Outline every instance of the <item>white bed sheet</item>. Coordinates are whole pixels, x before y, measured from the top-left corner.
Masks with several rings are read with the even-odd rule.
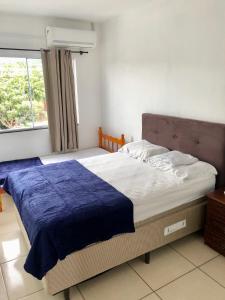
[[[105,154],[109,153],[109,152],[103,149],[96,147],[95,148],[91,148],[68,153],[62,154],[53,154],[46,156],[44,156],[40,157],[41,160],[43,164],[57,163],[69,160],[77,160],[79,159],[91,157]]]
[[[144,205],[136,206],[134,209],[134,218],[135,222],[143,221],[149,218],[165,212],[178,207],[182,205],[187,204],[204,196],[209,192],[214,190],[215,186],[215,176],[211,175],[210,177],[206,177],[199,180],[195,179],[185,181],[181,186],[176,188],[172,192],[172,190],[166,195],[161,196],[159,193],[158,197],[149,197],[149,203],[145,203]]]
[[[172,173],[163,171],[152,167],[148,164],[136,159],[130,157],[123,153],[114,153],[109,155],[105,155],[79,160],[84,166],[117,189],[129,198],[134,203],[134,222],[143,221],[151,217],[182,205],[195,200],[205,195],[214,189],[215,185],[215,176],[212,175],[199,178],[187,179],[184,181],[178,178]]]
[[[99,148],[90,149],[66,154],[54,155],[40,158],[44,164],[59,162],[74,159],[78,159],[81,164],[114,187],[129,198],[134,203],[134,222],[140,222],[151,217],[195,200],[203,196],[214,189],[215,185],[215,176],[204,176],[200,178],[186,179],[183,183],[183,180],[178,178],[172,173],[163,171],[155,168],[146,163],[128,156],[127,154],[119,153],[108,154],[108,152]]]

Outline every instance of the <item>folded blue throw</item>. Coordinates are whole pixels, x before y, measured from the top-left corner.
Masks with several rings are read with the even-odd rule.
[[[4,185],[4,189],[11,194],[17,207],[31,243],[31,248],[24,266],[26,271],[30,273],[37,278],[40,279],[52,268],[56,265],[57,261],[64,259],[67,255],[88,245],[109,239],[115,235],[135,231],[133,220],[133,204],[129,199],[109,184],[91,172],[77,161],[68,161],[60,163],[46,165],[10,173],[6,179]]]
[[[9,173],[15,171],[36,166],[38,166],[42,165],[40,158],[36,157],[33,158],[25,159],[9,161],[0,162],[0,185],[4,185],[3,184]]]

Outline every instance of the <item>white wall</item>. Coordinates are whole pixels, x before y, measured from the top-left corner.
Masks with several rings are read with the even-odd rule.
[[[225,123],[225,0],[151,0],[147,6],[126,15],[106,22],[102,29],[101,45],[102,69],[102,112],[103,126],[108,132],[116,134],[125,133],[127,137],[137,139],[141,137],[141,113],[147,112],[185,117]]]
[[[100,107],[99,84],[99,52],[97,47],[95,50],[90,50],[88,55],[76,55],[77,65],[77,70],[80,115],[79,134],[80,148],[87,148],[97,145],[97,129],[100,123]],[[0,14],[0,47],[29,48],[34,49],[38,49],[46,46],[45,41],[45,29],[46,25],[80,29],[91,29],[91,24],[86,22],[63,19],[40,17],[34,17]],[[38,130],[26,132],[0,134],[0,161],[5,160],[49,154],[51,152],[49,138],[49,133],[47,129],[45,130]]]

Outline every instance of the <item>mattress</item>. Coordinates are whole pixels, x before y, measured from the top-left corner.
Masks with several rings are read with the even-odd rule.
[[[200,178],[187,179],[182,181],[172,174],[152,167],[148,164],[136,159],[130,157],[126,154],[118,152],[111,154],[104,150],[99,148],[94,148],[77,152],[43,157],[41,159],[44,164],[53,163],[67,160],[76,159],[88,169],[107,182],[129,198],[133,202],[134,208],[134,222],[138,223],[165,212],[186,204],[202,197],[215,188],[215,176],[204,176]]]
[[[188,180],[179,187],[174,188],[174,189],[169,191],[166,195],[160,195],[153,197],[149,194],[149,202],[139,206],[134,207],[134,217],[135,223],[143,221],[160,214],[171,210],[175,208],[192,202],[197,199],[199,199],[204,196],[209,192],[215,190],[215,176],[209,176],[211,177],[206,177],[199,180],[196,179]]]
[[[216,179],[214,175],[182,180],[178,178],[173,174],[152,167],[148,164],[136,159],[130,157],[126,154],[120,153],[114,153],[109,155],[105,155],[79,160],[84,166],[123,193],[133,202],[134,208],[134,222],[137,223],[148,219],[152,217],[188,203],[200,198],[204,196],[215,188],[215,183]]]
[[[109,152],[103,149],[96,147],[95,148],[91,148],[68,153],[62,154],[56,154],[45,156],[40,157],[41,160],[43,164],[45,164],[56,163],[74,159],[76,160],[91,157],[105,154],[109,153]]]

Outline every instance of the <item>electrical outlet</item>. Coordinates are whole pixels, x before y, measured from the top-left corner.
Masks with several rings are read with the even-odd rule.
[[[178,222],[164,228],[164,236],[170,235],[171,234],[177,231],[186,227],[186,219],[183,220]]]

